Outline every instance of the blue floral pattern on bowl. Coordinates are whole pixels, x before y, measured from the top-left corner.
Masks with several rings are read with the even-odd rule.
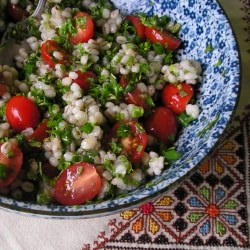
[[[178,58],[183,59],[187,58],[197,60],[202,64],[203,72],[203,80],[199,92],[198,103],[202,111],[197,121],[196,121],[183,131],[177,143],[177,149],[183,153],[182,157],[176,162],[160,176],[156,177],[149,185],[145,185],[133,191],[128,193],[126,197],[110,200],[97,204],[93,204],[74,207],[66,207],[53,205],[45,206],[16,201],[4,197],[0,197],[0,207],[19,212],[51,218],[82,218],[103,216],[109,214],[115,213],[127,208],[135,206],[166,191],[171,185],[176,183],[184,176],[204,159],[215,145],[228,123],[231,117],[238,99],[240,77],[239,58],[236,41],[228,21],[221,8],[215,0],[202,1],[192,0],[170,0],[166,1],[162,0],[142,0],[138,1],[124,0],[115,0],[114,3],[124,14],[133,13],[146,13],[150,15],[154,14],[170,16],[173,20],[177,20],[183,27],[180,33],[180,37],[184,42],[184,48],[178,52]],[[213,48],[212,51],[206,49],[209,47]]]

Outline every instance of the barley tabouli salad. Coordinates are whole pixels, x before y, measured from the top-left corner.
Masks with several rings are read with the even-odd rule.
[[[15,36],[26,37],[27,47],[21,48],[15,58],[15,67],[0,65],[0,190],[2,194],[18,200],[31,201],[43,204],[79,205],[114,198],[147,183],[153,177],[161,174],[172,162],[180,157],[174,146],[180,130],[199,116],[199,110],[195,98],[195,90],[201,80],[201,68],[198,62],[187,59],[177,62],[175,56],[176,51],[183,43],[178,37],[179,24],[165,17],[139,15],[122,16],[120,12],[106,1],[74,1],[74,6],[67,1],[53,0],[48,3],[39,21],[31,18],[28,32],[15,31]]]

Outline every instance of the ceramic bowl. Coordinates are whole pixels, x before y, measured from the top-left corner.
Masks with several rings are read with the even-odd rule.
[[[0,197],[0,207],[18,212],[26,213],[51,218],[78,218],[97,217],[119,212],[122,210],[136,206],[158,196],[169,189],[173,185],[178,185],[178,181],[184,177],[200,163],[209,153],[213,148],[228,124],[236,106],[239,92],[240,72],[239,56],[236,41],[228,20],[218,3],[214,0],[201,1],[191,0],[170,0],[166,1],[160,0],[142,0],[138,1],[126,0],[118,0],[113,2],[124,14],[131,13],[142,13],[163,15],[165,14],[178,21],[182,26],[180,36],[184,43],[183,49],[178,52],[178,59],[186,58],[197,60],[201,63],[203,71],[203,80],[199,91],[198,102],[201,109],[201,113],[197,121],[193,122],[190,126],[184,129],[179,138],[177,144],[177,149],[183,154],[181,158],[173,164],[159,176],[153,179],[150,185],[144,185],[137,189],[128,193],[125,197],[105,201],[98,204],[85,205],[76,207],[68,207],[53,205],[45,206],[16,201],[12,199]],[[209,50],[206,48],[214,48]]]

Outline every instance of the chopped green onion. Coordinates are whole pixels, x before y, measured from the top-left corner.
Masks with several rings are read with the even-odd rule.
[[[136,149],[136,150],[138,153],[142,152],[143,148],[142,144],[141,146],[140,144]]]
[[[85,123],[81,128],[81,131],[87,134],[91,133],[94,129],[94,126],[90,123],[89,122]]]
[[[135,119],[136,119],[143,116],[144,112],[144,109],[141,107],[139,107],[135,106],[132,111],[132,118]]]
[[[178,160],[181,156],[181,154],[174,149],[176,148],[171,147],[173,148],[170,148],[166,151],[162,152],[163,155],[166,160],[166,161],[171,162]]]
[[[129,137],[131,134],[131,130],[130,126],[126,125],[127,124],[122,124],[117,130],[117,137],[122,137],[120,138]]]
[[[109,144],[112,152],[117,155],[121,153],[123,149],[121,146],[122,145],[120,145],[116,142],[115,141],[111,141]]]
[[[154,50],[157,55],[160,55],[164,53],[165,51],[164,47],[159,43],[156,43],[152,45]]]
[[[155,104],[151,96],[147,96],[145,100],[147,105],[150,107],[155,107]]]
[[[179,93],[180,96],[183,97],[187,96],[187,92],[183,91],[185,90],[180,90]]]
[[[178,116],[178,120],[181,124],[183,127],[187,127],[191,122],[195,120],[194,118],[188,115],[184,112],[182,113]]]

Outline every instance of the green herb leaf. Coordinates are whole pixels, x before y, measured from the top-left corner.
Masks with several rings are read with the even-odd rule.
[[[39,54],[38,50],[37,52],[30,54],[24,66],[24,71],[25,79],[29,79],[29,77],[33,72],[34,74],[37,68],[36,63],[38,59],[39,55]]]
[[[144,109],[141,107],[135,106],[132,111],[132,117],[133,119],[137,119],[143,116],[144,112]]]
[[[191,122],[195,120],[194,118],[188,115],[184,112],[185,113],[181,113],[178,117],[178,120],[181,124],[183,127],[187,127]]]
[[[91,133],[94,129],[94,126],[90,123],[89,122],[85,123],[81,128],[81,131],[87,134]]]
[[[167,162],[173,162],[177,160],[181,157],[181,154],[174,149],[176,148],[171,147],[173,148],[170,148],[166,151],[162,152],[163,157],[164,157]]]
[[[120,138],[129,137],[131,134],[131,130],[130,126],[125,124],[121,124],[119,128],[117,130],[117,137],[122,137]]]
[[[109,143],[109,145],[111,150],[114,154],[119,155],[122,151],[123,149],[121,145],[113,140]]]
[[[152,45],[154,50],[157,55],[161,55],[161,54],[165,53],[165,50],[163,46],[159,43],[156,43]]]

